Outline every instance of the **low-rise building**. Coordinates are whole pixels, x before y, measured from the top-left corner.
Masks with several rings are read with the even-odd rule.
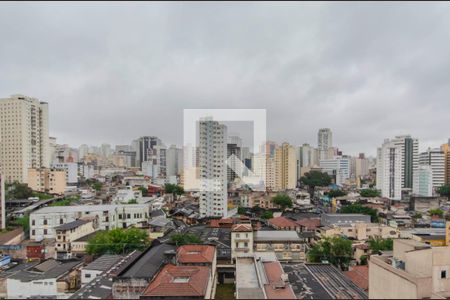
[[[96,278],[116,264],[121,260],[122,260],[123,256],[119,255],[105,255],[107,254],[101,256],[86,266],[81,269],[81,284],[84,285],[88,283]]]
[[[321,214],[321,225],[324,226],[340,225],[345,224],[351,224],[359,222],[366,223],[370,223],[371,221],[370,216],[362,214],[345,214],[331,213]]]
[[[306,257],[305,253],[306,251],[305,241],[299,237],[298,233],[294,231],[268,230],[264,230],[262,231],[256,231],[253,236],[254,250],[260,252],[274,252],[278,260],[282,262],[287,261],[297,262],[304,261]]]
[[[231,230],[231,243],[232,255],[231,255],[233,259],[242,255],[252,254],[254,246],[253,245],[253,229],[251,224],[234,224]]]
[[[67,298],[71,292],[77,291],[79,285],[77,273],[82,264],[82,261],[58,261],[50,259],[26,269],[20,271],[12,275],[6,279],[7,291],[7,298],[12,299],[41,298],[49,297],[54,298]]]
[[[66,178],[66,172],[64,171],[54,169],[43,168],[39,169],[28,169],[28,185],[32,190],[41,192],[45,192],[53,194],[63,195],[66,190],[67,185]]]
[[[97,218],[99,230],[107,230],[117,228],[126,228],[130,226],[142,226],[147,224],[149,216],[149,204],[130,204],[112,205],[91,205],[69,206],[53,206],[45,207],[35,211],[30,214],[30,238],[34,240],[40,240],[46,238],[56,238],[56,234],[55,227],[83,218],[90,217]]]
[[[392,254],[378,255],[371,255],[369,262],[369,298],[374,299],[421,299],[425,298],[444,299],[450,297],[450,247],[435,247],[413,240],[395,239],[394,246]]]
[[[272,218],[267,221],[268,225],[278,230],[293,230],[299,232],[300,230],[300,226],[294,221],[290,219],[289,219],[282,216],[278,217]]]
[[[56,259],[69,259],[73,257],[72,249],[73,251],[72,243],[76,240],[84,236],[88,235],[92,233],[98,229],[98,220],[95,218],[86,218],[77,220],[64,224],[55,227],[56,237],[55,251],[56,253]]]
[[[324,237],[343,236],[353,240],[363,241],[367,240],[372,237],[389,238],[399,238],[399,233],[398,229],[393,227],[382,224],[374,223],[348,223],[337,225],[320,227],[316,229],[316,234],[318,238]]]

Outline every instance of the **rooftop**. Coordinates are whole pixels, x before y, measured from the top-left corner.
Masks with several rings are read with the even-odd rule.
[[[268,224],[279,228],[284,228],[288,227],[289,228],[293,228],[298,227],[297,223],[290,219],[289,219],[282,216],[278,217],[272,218],[268,220]]]
[[[251,224],[236,224],[232,226],[232,231],[235,232],[251,232],[253,231],[252,226]]]
[[[23,282],[28,282],[36,280],[40,280],[53,278],[57,279],[70,271],[74,268],[82,264],[82,262],[78,260],[60,261],[55,261],[54,259],[50,259],[27,269],[22,270],[10,276],[9,278],[19,280]]]
[[[209,280],[210,272],[209,267],[201,266],[176,266],[171,264],[167,264],[145,290],[142,295],[155,297],[162,296],[171,296],[175,297],[180,296],[186,297],[205,296]]]
[[[345,276],[349,278],[353,283],[362,289],[366,291],[368,291],[368,265],[363,265],[359,266],[355,266],[351,267],[349,271],[343,272]]]
[[[211,245],[182,245],[177,250],[177,261],[181,263],[213,263],[216,247]]]
[[[67,206],[50,206],[44,207],[33,212],[32,214],[40,214],[63,213],[68,213],[76,211],[77,212],[84,212],[105,211],[109,211],[121,208],[140,208],[145,209],[149,207],[149,204],[125,204],[121,205],[111,204],[107,204],[105,205],[89,205]]]
[[[110,255],[106,254],[101,256],[83,268],[85,270],[90,270],[107,271],[123,258],[123,256],[117,255]]]
[[[302,240],[295,231],[275,230],[271,230],[269,231],[256,231],[254,238],[255,241],[295,241],[299,242]]]
[[[290,284],[285,282],[282,277],[284,273],[280,263],[277,261],[273,261],[271,262],[264,262],[263,264],[268,282],[264,286],[265,291],[268,299],[296,299],[295,295]]]
[[[56,230],[69,230],[74,229],[78,227],[87,223],[89,223],[89,221],[81,219],[80,219],[67,223],[63,224],[54,228]]]
[[[199,225],[193,226],[187,228],[183,233],[189,233],[197,235],[203,242],[203,243],[212,244],[216,246],[217,255],[217,259],[231,260],[231,228],[211,228],[204,225]]]

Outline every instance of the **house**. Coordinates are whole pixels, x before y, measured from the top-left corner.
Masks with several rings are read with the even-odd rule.
[[[399,238],[399,230],[395,228],[383,224],[373,223],[358,222],[356,223],[345,223],[337,224],[329,226],[320,227],[316,229],[316,234],[318,238],[325,237],[340,236],[344,236],[348,238],[353,240],[364,241],[370,239],[371,237],[390,238]]]
[[[321,225],[324,226],[340,225],[345,224],[351,224],[359,222],[366,223],[370,223],[371,221],[370,216],[362,214],[346,214],[328,213],[326,214],[322,214],[321,217]]]
[[[294,222],[300,227],[300,232],[310,231],[314,231],[320,226],[320,222],[321,222],[320,218],[305,218]]]
[[[253,253],[253,229],[251,224],[234,224],[231,230],[231,243],[232,255],[231,255],[233,259],[242,255],[251,254]]]
[[[7,285],[7,298],[21,299],[28,298],[41,298],[45,297],[62,298],[67,297],[69,293],[76,291],[79,286],[78,275],[78,269],[82,266],[82,261],[77,260],[65,261],[57,261],[53,259],[49,259],[27,269],[17,272],[6,279]]]
[[[121,260],[122,260],[123,256],[119,255],[105,255],[107,254],[101,256],[86,266],[81,269],[81,284],[84,285],[88,283],[96,278],[116,264]]]
[[[82,237],[90,234],[97,230],[98,226],[98,222],[97,218],[87,218],[83,219],[80,219],[64,224],[58,226],[54,228],[56,235],[56,243],[55,245],[56,259],[68,259],[72,258],[72,242]]]
[[[287,276],[284,272],[280,263],[277,259],[275,253],[271,252],[260,253],[256,252],[254,254],[250,254],[236,258],[236,299],[297,299],[290,284]]]
[[[369,298],[374,299],[421,299],[425,298],[444,299],[450,297],[450,247],[433,247],[427,244],[413,240],[399,239],[394,239],[393,252],[380,255],[371,255],[369,262]]]
[[[105,231],[101,230],[97,230],[93,232],[92,232],[77,239],[70,242],[72,257],[78,256],[82,256],[86,254],[86,250],[89,239],[93,238],[95,235],[99,234]]]
[[[282,216],[278,217],[272,218],[268,220],[268,225],[278,230],[289,230],[300,231],[300,226],[294,221],[290,219],[289,219]]]
[[[168,263],[148,286],[140,297],[140,299],[212,299],[213,281],[211,275],[210,268],[205,266],[179,266]]]
[[[255,251],[262,252],[271,251],[275,252],[276,256],[279,261],[304,261],[306,257],[305,253],[306,249],[305,242],[302,238],[300,238],[297,232],[293,231],[271,230],[267,231],[255,231],[253,238],[254,247]]]
[[[342,273],[348,278],[356,285],[366,292],[368,291],[368,265],[359,265],[355,266],[351,266],[349,270]]]
[[[125,268],[113,279],[112,289],[113,299],[138,299],[155,275],[162,269],[165,264],[172,262],[175,256],[175,251],[176,247],[172,245],[161,243],[163,244],[154,241],[151,247],[148,248],[143,252],[131,263]]]

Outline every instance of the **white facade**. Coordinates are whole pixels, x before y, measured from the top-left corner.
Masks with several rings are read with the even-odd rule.
[[[420,153],[419,158],[419,165],[421,166],[426,165],[431,167],[432,171],[432,183],[434,191],[435,191],[441,186],[445,184],[445,156],[444,152],[440,149],[429,149],[425,152]]]
[[[0,219],[0,229],[5,229],[6,227],[6,217],[5,196],[5,183],[4,178],[2,174],[0,174]]]
[[[14,95],[9,98],[0,99],[0,170],[5,177],[5,180],[11,182],[16,180],[23,183],[27,183],[28,168],[49,168],[50,151],[49,146],[48,111],[48,103],[39,101],[38,99],[19,95]]]
[[[348,158],[340,157],[336,157],[332,159],[328,159],[320,160],[320,167],[322,171],[327,173],[331,175],[335,174],[336,176],[336,184],[341,185],[350,178],[350,159]]]
[[[139,223],[148,221],[150,208],[149,204],[124,204],[122,205],[94,205],[72,206],[63,206],[45,207],[30,214],[30,239],[37,240],[41,240],[45,238],[55,238],[55,227],[67,223],[86,217],[98,217],[99,230],[107,230],[117,228],[126,228],[132,225],[136,225]]]
[[[433,195],[433,171],[431,166],[427,165],[420,165],[414,177],[414,186],[413,193],[416,195],[424,197],[432,197]]]
[[[79,149],[78,147],[79,159],[82,160],[89,152],[89,146],[85,144],[81,145],[80,145]]]
[[[201,120],[199,124],[200,131],[199,135],[200,139],[199,152],[200,178],[201,179],[200,188],[200,217],[220,216],[227,217],[227,167],[226,163],[227,145],[227,130],[226,126],[216,121],[208,120]]]
[[[332,133],[330,129],[328,128],[320,128],[318,132],[318,144],[319,156],[319,160],[329,159],[333,157],[333,155],[330,156],[330,148],[332,148]]]
[[[78,164],[76,163],[55,163],[53,164],[52,165],[52,169],[58,170],[62,170],[66,172],[66,181],[68,185],[78,184]]]
[[[418,140],[410,137],[411,136],[398,136],[393,139],[386,139],[381,147],[377,149],[377,189],[381,190],[382,197],[386,197],[395,200],[401,200],[402,190],[403,189],[413,190],[414,173],[417,172],[418,166]]]
[[[83,164],[85,163],[79,163],[78,166],[78,174],[79,176],[84,178],[85,180],[93,178],[96,173],[93,165]]]
[[[183,150],[179,148],[178,148],[174,145],[172,145],[167,149],[166,154],[166,172],[167,177],[173,176],[177,176],[181,175],[183,168]]]

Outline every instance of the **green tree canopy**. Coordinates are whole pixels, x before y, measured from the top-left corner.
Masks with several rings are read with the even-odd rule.
[[[440,217],[441,218],[443,218],[444,214],[444,211],[440,209],[431,209],[428,211],[431,216],[436,215]]]
[[[148,189],[144,187],[139,187],[139,189],[142,193],[143,198],[144,197],[147,197],[148,195]]]
[[[371,217],[371,222],[378,222],[378,213],[376,209],[374,209],[355,203],[357,204],[352,204],[344,206],[340,209],[340,213],[358,213],[368,215],[372,216]]]
[[[375,189],[364,189],[360,191],[360,195],[363,197],[379,197],[381,195],[380,191],[379,191]]]
[[[313,246],[311,248],[307,253],[308,261],[311,262],[321,262],[326,259],[327,261],[343,270],[347,268],[352,258],[353,251],[352,250],[352,241],[344,238],[338,237],[324,237]]]
[[[136,228],[123,229],[118,228],[107,231],[103,231],[99,232],[94,236],[88,240],[87,248],[87,252],[94,255],[111,254],[123,254],[131,252],[134,250],[143,250],[150,244],[147,233],[143,230]]]
[[[288,195],[284,194],[278,194],[272,198],[273,203],[279,206],[284,210],[287,207],[291,208],[293,204],[291,199]]]
[[[193,234],[186,234],[178,233],[171,236],[171,241],[177,245],[175,246],[180,246],[188,244],[200,244],[202,243],[201,239],[197,236]]]
[[[347,195],[347,192],[339,189],[335,190],[331,190],[325,193],[325,195],[329,196],[330,198],[339,197]]]
[[[370,237],[368,241],[369,249],[370,249],[372,253],[378,253],[381,251],[389,251],[393,250],[393,239],[390,238],[384,239],[380,237]]]
[[[314,170],[309,172],[305,173],[305,175],[301,177],[301,181],[304,185],[308,186],[308,188],[311,198],[312,199],[314,195],[315,188],[318,186],[327,186],[331,184],[331,177],[326,173]]]
[[[167,193],[172,194],[175,201],[177,199],[177,195],[182,195],[184,194],[184,190],[183,187],[175,184],[173,184],[167,183],[169,184],[165,184],[164,189],[166,194]]]
[[[246,211],[244,207],[238,207],[238,214],[242,215],[245,214]]]
[[[264,211],[261,215],[261,218],[264,219],[269,219],[273,218],[273,212],[269,210]]]
[[[444,185],[438,188],[438,193],[442,196],[446,196],[450,202],[450,184],[446,184],[448,185]]]
[[[26,184],[21,183],[17,182],[15,182],[11,184],[7,184],[5,187],[5,197],[7,200],[18,199],[28,199],[28,198],[33,196],[33,190]]]

